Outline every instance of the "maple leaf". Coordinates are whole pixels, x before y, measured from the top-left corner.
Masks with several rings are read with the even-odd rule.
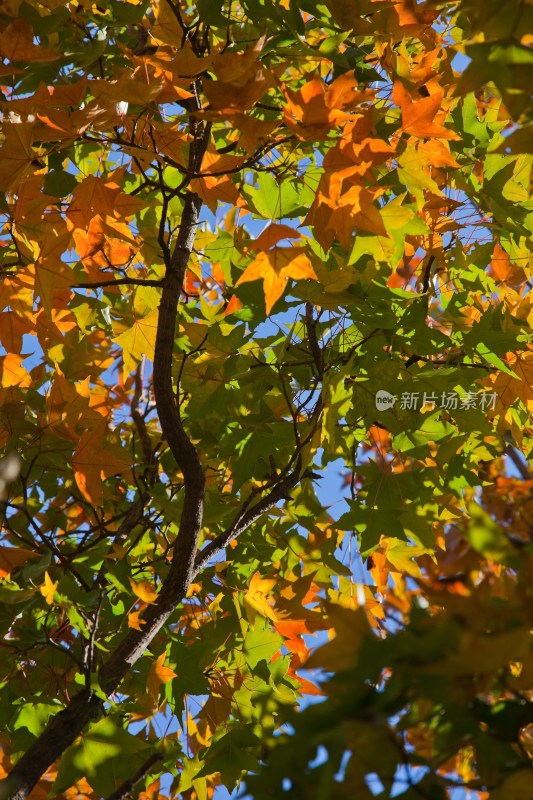
[[[34,290],[36,295],[40,296],[44,310],[50,313],[53,306],[63,304],[70,294],[70,287],[73,282],[73,272],[61,259],[61,255],[65,252],[71,241],[71,234],[62,226],[50,225],[40,245],[38,258],[35,263],[35,283]]]
[[[54,594],[58,586],[58,582],[53,582],[49,575],[49,574],[46,570],[44,583],[39,587],[39,591],[45,599],[48,604],[51,605],[54,603]]]
[[[280,125],[280,121],[263,120],[253,116],[240,113],[226,117],[231,124],[239,133],[238,144],[251,156],[261,145],[265,145],[273,139],[272,135]]]
[[[104,445],[105,439],[108,432],[106,423],[103,419],[91,430],[87,430],[82,434],[72,458],[72,464],[77,485],[85,498],[94,503],[101,504],[103,497],[103,487],[102,482],[108,477],[117,473],[122,473],[129,467],[130,459],[125,452],[121,453],[121,458],[115,457]]]
[[[122,191],[116,180],[120,180],[120,169],[104,178],[90,175],[84,178],[74,189],[72,193],[73,200],[68,209],[67,217],[74,226],[87,228],[94,217],[99,215],[123,219],[134,214],[146,205],[143,201]]]
[[[428,766],[417,785],[429,797],[455,786],[490,787],[494,800],[527,794],[524,698],[531,686],[528,658],[528,538],[533,522],[532,478],[525,456],[533,452],[530,327],[530,129],[528,4],[517,0],[341,0],[224,2],[0,0],[1,118],[0,335],[0,447],[24,460],[0,464],[0,492],[5,506],[0,538],[0,602],[7,643],[0,701],[14,743],[0,733],[0,779],[12,769],[10,745],[18,763],[11,775],[16,796],[111,797],[140,777],[159,775],[150,723],[129,734],[120,715],[148,721],[163,696],[186,726],[184,754],[173,732],[162,737],[162,753],[179,755],[179,778],[170,792],[205,799],[245,781],[252,797],[284,796],[286,777],[297,795],[369,796],[368,776],[375,772],[384,786],[426,754]],[[88,640],[102,656],[101,685],[80,693],[78,669]],[[338,493],[315,492],[320,469],[343,464]],[[312,763],[321,742],[331,755],[352,753],[340,773]],[[38,753],[49,752],[59,722],[65,746],[44,776]],[[55,583],[38,556],[47,540],[63,576]],[[315,666],[335,674],[319,688],[296,673]],[[462,391],[477,398],[478,409],[439,405]],[[348,510],[335,522],[327,510],[348,494]],[[380,389],[397,398],[390,410],[375,409]],[[293,711],[303,693],[322,694],[321,702]],[[498,394],[496,408],[480,409],[483,388]],[[308,637],[318,632],[330,642],[310,655]],[[458,50],[473,58],[461,75],[452,64]],[[289,337],[268,319],[279,305]],[[161,362],[154,346],[158,327],[166,332]],[[479,758],[463,735],[474,730]],[[47,611],[44,616],[30,604],[36,595]],[[23,541],[35,531],[40,549]],[[171,301],[157,310],[162,290]],[[417,408],[404,401],[420,392]],[[290,720],[291,736],[277,736]]]
[[[88,429],[101,422],[99,413],[90,407],[91,395],[89,378],[74,384],[66,379],[60,368],[57,368],[52,385],[46,396],[46,412],[49,423],[54,429],[58,433],[74,440],[78,440],[77,428],[80,423],[84,424]]]
[[[429,96],[414,100],[400,81],[395,83],[392,97],[394,102],[400,106],[402,114],[402,127],[405,132],[418,138],[428,138],[432,137],[457,140],[461,138],[458,134],[435,121],[437,115],[441,115],[444,92],[441,88]]]
[[[232,180],[232,172],[238,170],[245,158],[228,155],[220,155],[215,149],[209,149],[204,153],[199,177],[193,179],[190,184],[190,189],[200,196],[212,211],[216,210],[219,201],[226,202],[243,208],[246,204]]]
[[[62,57],[60,53],[52,51],[34,44],[34,32],[32,27],[29,23],[22,19],[18,19],[8,25],[0,35],[0,55],[3,57],[15,62],[44,62],[57,60]]]
[[[142,611],[135,611],[128,613],[128,627],[137,630],[142,631],[142,627],[145,623],[145,620],[141,619],[140,614],[141,616]]]
[[[153,604],[157,603],[158,593],[155,587],[147,580],[136,581],[130,578],[130,584],[134,594],[144,603]]]
[[[202,116],[209,117],[234,117],[236,111],[243,112],[252,109],[257,102],[276,84],[275,74],[259,65],[249,72],[246,82],[242,85],[231,82],[225,82],[219,79],[214,82],[206,82],[204,86],[205,93],[209,100],[209,109]]]
[[[422,25],[428,26],[435,18],[439,12],[430,7],[428,8],[425,3],[417,4],[416,0],[393,0],[393,13],[398,16],[399,25],[402,27],[418,27]]]
[[[40,151],[34,150],[32,146],[34,135],[34,124],[27,122],[3,122],[2,127],[2,132],[4,139],[0,148],[0,191],[7,192],[15,188],[27,178],[34,171]]]
[[[305,619],[299,620],[277,620],[275,623],[275,630],[284,637],[284,644],[292,654],[291,665],[296,668],[304,664],[309,654],[309,651],[301,634],[309,634],[312,632],[307,627]]]
[[[257,571],[252,576],[247,590],[244,597],[244,602],[247,608],[250,620],[253,624],[257,611],[261,615],[270,619],[276,622],[278,617],[267,597],[267,596],[276,584],[276,580],[263,578]]]
[[[135,320],[134,324],[128,329],[113,339],[123,349],[124,373],[126,377],[141,361],[144,355],[148,360],[153,360],[159,314],[158,309],[155,309],[144,317]]]
[[[282,296],[289,278],[297,280],[304,279],[318,280],[316,274],[308,257],[302,252],[298,252],[298,248],[284,247],[275,247],[271,250],[259,253],[251,264],[249,264],[235,285],[237,286],[246,282],[262,279],[264,290],[267,315],[269,314],[276,301]]]
[[[177,677],[177,673],[169,667],[164,665],[167,655],[165,651],[152,663],[147,680],[147,689],[150,696],[155,703],[157,703],[161,686],[165,685],[174,678]]]
[[[316,78],[308,82],[296,92],[283,86],[286,99],[284,111],[284,120],[286,125],[303,140],[315,140],[323,138],[328,135],[331,128],[350,118],[347,111],[372,96],[372,92],[361,93],[357,91],[358,83],[353,72],[349,72],[340,76],[329,85],[324,84],[322,80]]]
[[[507,410],[519,397],[530,412],[533,411],[533,351],[530,350],[510,355],[507,361],[508,367],[514,372],[517,377],[513,377],[502,372],[498,374],[491,387],[491,391],[496,392],[498,407]]]
[[[7,352],[12,353],[21,353],[23,337],[26,334],[33,333],[34,327],[28,318],[18,316],[15,312],[0,315],[0,341]]]
[[[238,311],[244,307],[242,302],[236,295],[232,295],[224,311],[224,316],[228,316]]]
[[[387,537],[384,542],[384,551],[386,558],[390,565],[391,570],[398,573],[411,575],[415,577],[421,577],[420,567],[414,559],[426,553],[427,549],[421,546],[413,545],[408,544],[392,537]]]
[[[325,250],[329,249],[334,239],[338,239],[345,250],[348,250],[352,242],[354,232],[358,228],[382,236],[390,236],[380,212],[373,203],[375,192],[355,183],[348,191],[341,195],[336,194],[328,195],[318,190],[315,201],[305,220],[306,224],[312,225],[315,237]]]
[[[39,554],[30,550],[22,548],[0,546],[0,579],[9,578],[11,573],[27,562],[30,558],[38,558]]]
[[[366,613],[363,608],[351,609],[332,603],[327,603],[328,615],[336,635],[333,640],[313,653],[306,663],[306,669],[318,667],[328,670],[334,671],[346,669],[353,665],[365,638],[371,630]]]
[[[285,224],[271,223],[261,233],[250,246],[251,249],[258,250],[267,250],[278,245],[279,241],[302,238],[302,234],[293,228]]]
[[[5,388],[17,386],[22,387],[27,387],[31,385],[31,376],[22,365],[22,361],[28,356],[9,353],[5,356],[0,356],[0,387]]]
[[[155,18],[150,30],[151,39],[155,42],[161,44],[167,44],[173,46],[180,41],[183,32],[168,0],[161,0],[154,6],[155,12]]]

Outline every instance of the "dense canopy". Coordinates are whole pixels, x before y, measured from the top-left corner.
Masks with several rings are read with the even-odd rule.
[[[533,476],[527,463],[533,453],[532,164],[533,6],[529,0],[4,0],[0,2],[1,112],[0,155],[0,445],[0,630],[0,799],[221,800],[233,791],[253,798],[459,800],[532,800],[532,588]]]

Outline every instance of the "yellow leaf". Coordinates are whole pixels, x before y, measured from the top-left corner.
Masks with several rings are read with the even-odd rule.
[[[0,357],[0,386],[4,388],[18,386],[23,387],[27,387],[31,385],[31,377],[24,367],[22,367],[22,361],[27,357],[9,353],[5,356]]]
[[[130,584],[133,591],[136,596],[145,603],[150,604],[156,604],[158,595],[154,586],[148,580],[135,581],[130,578]]]
[[[40,591],[43,596],[48,604],[52,605],[54,601],[54,594],[58,586],[58,582],[53,582],[49,575],[47,571],[45,574],[45,580],[44,584],[40,587]]]
[[[310,279],[317,280],[316,274],[308,257],[302,252],[301,248],[287,247],[276,247],[267,252],[260,252],[255,259],[246,269],[235,285],[256,280],[262,279],[264,289],[267,315],[269,314],[276,301],[282,296],[289,277],[295,279]]]
[[[255,618],[256,612],[274,621],[278,621],[278,616],[267,599],[267,595],[272,589],[276,583],[276,579],[263,579],[257,571],[252,577],[247,591],[244,598],[244,601],[250,613],[248,615],[252,624]]]
[[[442,196],[442,193],[434,179],[430,176],[431,160],[431,155],[425,149],[408,146],[402,155],[397,159],[398,165],[398,174],[400,179],[416,198],[418,207],[422,207],[425,201],[423,189],[426,189],[438,196]]]
[[[401,541],[395,538],[391,537],[384,543],[387,561],[391,564],[393,570],[402,573],[406,573],[415,577],[421,577],[420,568],[414,559],[426,553],[427,549],[423,547],[414,545],[410,545],[406,542]]]
[[[126,378],[142,360],[144,354],[148,360],[153,360],[155,343],[157,331],[158,315],[158,309],[155,309],[146,316],[136,320],[131,328],[125,331],[113,340],[123,348],[124,371],[124,377]]]
[[[150,33],[151,39],[158,44],[168,44],[174,47],[177,42],[181,42],[182,32],[175,14],[167,0],[162,0],[155,4],[155,23],[152,25]]]

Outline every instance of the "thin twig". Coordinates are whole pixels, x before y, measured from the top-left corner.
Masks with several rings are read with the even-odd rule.
[[[73,289],[80,289],[103,288],[111,286],[130,285],[155,287],[160,288],[162,287],[162,280],[152,279],[123,278],[125,279],[116,279],[94,283],[80,283],[72,286]]]

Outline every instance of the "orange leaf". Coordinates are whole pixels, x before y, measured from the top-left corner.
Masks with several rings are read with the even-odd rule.
[[[23,335],[33,332],[34,328],[32,323],[29,319],[21,317],[12,311],[5,314],[0,314],[0,341],[7,352],[12,353],[20,353],[22,347]]]
[[[318,279],[309,259],[299,248],[289,247],[276,247],[272,250],[259,253],[255,259],[246,269],[237,282],[236,286],[246,282],[262,279],[264,289],[267,315],[269,314],[276,301],[282,296],[289,277],[295,279]]]
[[[457,140],[462,137],[434,121],[435,117],[441,109],[444,93],[442,89],[431,95],[414,101],[401,82],[395,82],[392,98],[394,102],[400,106],[402,114],[402,129],[409,134],[421,138],[432,137]]]
[[[300,676],[296,673],[291,673],[291,675],[298,681],[301,694],[317,696],[323,696],[324,694],[318,686],[312,682]]]
[[[18,19],[6,27],[0,37],[0,55],[4,58],[17,62],[42,62],[55,60],[62,57],[62,54],[38,46],[33,43],[34,36],[32,26],[23,19]]]
[[[57,236],[46,236],[38,259],[35,264],[35,295],[39,295],[43,307],[50,314],[52,307],[64,305],[61,298],[69,299],[70,293],[70,287],[73,282],[73,272],[66,264],[61,261],[60,256],[64,251],[71,239],[70,234],[64,234]]]
[[[28,177],[29,173],[35,171],[34,160],[38,154],[32,148],[34,125],[30,123],[2,122],[2,132],[5,137],[0,152],[0,191],[7,192],[16,187]]]
[[[373,194],[371,190],[365,189],[358,185],[355,185],[341,197],[339,201],[342,206],[349,205],[349,216],[354,227],[383,236],[388,236],[384,222],[379,211],[373,204]]]
[[[224,312],[224,316],[227,316],[243,308],[243,304],[235,294],[230,299],[228,304]]]
[[[75,384],[67,380],[59,368],[56,368],[53,382],[49,392],[47,393],[45,406],[48,424],[53,427],[55,433],[73,439],[77,442],[76,427],[81,423],[86,429],[100,422],[98,413],[90,407],[90,382],[88,378]]]
[[[222,201],[238,207],[243,207],[245,203],[231,177],[231,173],[237,171],[244,161],[244,157],[218,154],[215,149],[209,149],[203,157],[200,176],[191,180],[190,189],[199,195],[213,212],[216,212],[218,202]]]
[[[133,629],[141,631],[143,626],[146,621],[140,618],[141,611],[133,611],[128,614],[128,626]]]
[[[280,124],[279,121],[262,120],[243,114],[238,114],[227,118],[232,126],[240,132],[238,143],[247,153],[251,155],[257,150],[258,146],[268,141],[271,135]]]
[[[400,25],[405,27],[422,25],[427,26],[433,22],[439,13],[435,8],[427,7],[433,5],[424,3],[417,5],[417,0],[394,0],[394,9],[398,17]]]
[[[272,223],[264,230],[250,246],[251,249],[258,250],[267,250],[277,245],[280,240],[290,240],[303,237],[301,233],[288,225]]]
[[[357,92],[357,81],[353,72],[349,72],[340,76],[328,86],[318,77],[306,83],[299,91],[294,91],[284,88],[286,103],[284,111],[284,123],[303,140],[315,140],[325,138],[331,129],[349,118],[347,111],[372,96],[373,92]]]
[[[507,361],[508,366],[518,377],[518,379],[499,371],[490,391],[497,393],[497,407],[507,409],[516,401],[517,397],[521,399],[528,410],[533,412],[533,351],[529,351],[512,355]]]
[[[160,687],[164,685],[178,675],[169,667],[163,665],[166,658],[166,652],[164,652],[152,663],[147,680],[147,691],[155,702],[158,700]]]
[[[95,215],[107,216],[122,220],[126,217],[133,215],[147,204],[137,198],[122,192],[116,180],[120,177],[120,173],[117,169],[113,174],[105,178],[89,175],[75,187],[72,193],[73,198],[72,203],[67,213],[68,218],[75,227],[87,227]]]
[[[0,546],[0,578],[9,578],[12,572],[16,570],[30,559],[39,557],[39,554],[27,549],[10,547]]]
[[[327,610],[331,625],[336,634],[334,639],[314,652],[306,663],[306,669],[318,667],[334,672],[352,667],[363,641],[370,631],[370,627],[365,611],[361,609],[353,610],[328,602]]]
[[[210,104],[207,112],[210,117],[215,111],[217,116],[225,117],[234,116],[236,111],[249,111],[264,96],[267,91],[275,85],[276,80],[274,74],[258,64],[252,71],[249,78],[244,85],[236,87],[234,83],[226,83],[220,80],[204,83],[204,90]],[[235,54],[238,59],[240,56]]]
[[[72,465],[74,469],[75,477],[78,487],[86,499],[95,504],[101,504],[103,497],[103,487],[102,482],[108,477],[115,474],[124,472],[129,465],[129,458],[125,453],[121,454],[121,459],[117,458],[108,450],[104,446],[105,437],[107,433],[107,426],[104,420],[92,430],[87,430],[82,434],[75,452],[72,457]]]

